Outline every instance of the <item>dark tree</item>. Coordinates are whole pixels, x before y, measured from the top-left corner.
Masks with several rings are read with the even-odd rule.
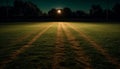
[[[24,15],[27,16],[41,16],[42,14],[42,13],[36,5],[30,2],[25,2],[24,11]]]
[[[42,13],[38,7],[34,4],[30,2],[25,2],[21,0],[15,0],[14,3],[14,9],[13,9],[15,13],[16,16],[29,16],[27,17],[32,16],[41,16],[42,14]]]
[[[0,17],[7,16],[7,7],[1,6],[0,9]]]
[[[120,4],[118,3],[117,3],[113,6],[112,10],[115,18],[120,18]]]
[[[105,9],[104,12],[103,17],[104,15],[104,17],[107,21],[112,19],[113,18],[113,14],[112,10],[108,9]]]
[[[12,16],[13,12],[12,9],[14,8],[10,6],[1,6],[0,9],[0,17],[7,17]]]
[[[13,7],[15,8],[13,8],[14,14],[12,15],[17,16],[24,16],[24,9],[25,3],[21,0],[15,0],[14,3]]]
[[[51,17],[56,17],[57,15],[57,10],[53,8],[53,10],[52,8],[49,12],[48,10],[48,15]]]
[[[93,18],[99,18],[97,19],[102,18],[103,18],[103,14],[104,12],[100,5],[92,5],[91,9],[90,10],[90,16]]]
[[[85,11],[79,10],[75,12],[75,16],[78,18],[83,18],[87,17],[87,13],[83,12]]]
[[[70,16],[71,18],[73,13],[71,9],[66,7],[66,8],[63,9],[63,16],[69,18]]]

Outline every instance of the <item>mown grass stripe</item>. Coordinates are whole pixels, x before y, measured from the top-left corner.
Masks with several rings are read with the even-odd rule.
[[[13,61],[17,56],[28,48],[31,47],[29,46],[33,44],[31,43],[33,43],[44,33],[53,25],[49,25],[49,26],[40,32],[35,36],[32,38],[33,39],[29,41],[26,45],[22,46],[22,47],[11,54],[10,57],[9,57],[1,62],[0,65],[0,69],[4,69],[5,65],[8,63]]]
[[[64,51],[64,43],[63,34],[62,30],[61,23],[58,23],[58,26],[56,38],[56,43],[54,51],[55,53],[53,57],[53,69],[63,69],[62,65],[61,67],[60,64],[64,59],[64,54],[65,56]]]
[[[43,25],[40,30],[27,32],[28,33],[25,33],[11,41],[9,41],[9,46],[14,46],[18,44],[19,44],[30,37],[32,37],[33,34],[37,35],[35,34],[40,33],[38,32],[42,29],[46,28],[46,24],[45,26]],[[5,48],[0,50],[0,52],[3,52],[10,49],[9,47],[6,48],[5,46]]]
[[[79,63],[80,67],[80,68],[87,69],[93,69],[90,63],[90,60],[88,56],[86,55],[85,54],[85,53],[81,47],[80,46],[76,39],[66,27],[65,24],[62,23],[62,27],[66,35],[69,42],[71,43],[72,47],[73,48],[75,53],[76,53],[75,60]]]
[[[80,36],[81,36],[92,45],[92,47],[99,51],[102,55],[104,55],[107,60],[108,58],[108,61],[117,66],[115,67],[118,69],[120,69],[120,63],[119,63],[117,58],[113,57],[109,54],[108,53],[106,49],[105,51],[104,47],[103,49],[101,45],[94,41],[91,37],[87,35],[83,32],[79,30],[75,27],[69,23],[65,23],[75,31],[78,32]]]

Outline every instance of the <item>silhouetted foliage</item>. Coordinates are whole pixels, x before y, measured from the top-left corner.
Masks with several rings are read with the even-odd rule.
[[[103,15],[106,20],[112,19],[113,17],[113,13],[110,9],[106,9],[105,8],[104,13]]]
[[[67,18],[68,18],[72,17],[72,13],[73,14],[71,9],[66,7],[66,8],[63,9],[63,16]]]
[[[53,9],[55,8],[51,9],[48,13],[48,16],[56,18],[62,18],[60,17],[64,18],[68,18],[72,17],[72,13],[73,14],[70,8],[58,9]],[[61,10],[62,14],[58,14],[57,11],[57,10]]]
[[[57,15],[57,10],[53,8],[53,10],[52,8],[49,12],[48,10],[48,15],[51,17],[56,17]]]
[[[42,14],[42,13],[38,7],[34,4],[30,2],[24,2],[20,0],[15,0],[14,5],[14,11],[16,16],[41,16]]]
[[[115,17],[116,18],[120,18],[120,4],[118,3],[116,3],[112,9],[113,13],[113,14]]]
[[[16,0],[14,1],[14,5],[13,7],[14,9],[13,8],[14,13],[13,16],[24,16],[24,2],[20,0]]]
[[[6,18],[13,16],[14,12],[13,9],[13,7],[9,6],[1,6],[0,9],[0,17],[8,17]]]
[[[103,16],[103,10],[100,5],[92,5],[91,9],[90,10],[90,16],[93,18],[103,18],[104,14]]]
[[[13,17],[13,21],[15,19],[34,19],[32,20],[36,19],[38,20],[51,19],[51,18],[55,20],[56,19],[62,19],[73,20],[71,19],[75,20],[73,19],[77,20],[75,19],[80,20],[84,20],[88,21],[86,20],[95,21],[99,20],[103,21],[101,20],[106,21],[113,21],[111,20],[116,21],[114,20],[119,21],[120,21],[119,19],[120,17],[120,4],[118,3],[115,4],[112,9],[104,9],[99,5],[92,5],[89,11],[89,13],[84,12],[86,11],[80,10],[72,11],[71,9],[67,7],[62,9],[56,9],[54,8],[49,11],[47,12],[49,13],[42,13],[42,11],[34,4],[32,2],[20,0],[14,0],[13,6],[0,6],[0,18],[4,20],[4,19],[8,18],[6,19],[12,19]],[[61,14],[57,14],[59,13],[56,11],[61,10]]]
[[[81,10],[79,10],[75,12],[75,16],[78,18],[84,18],[88,16],[88,14]]]
[[[8,16],[7,15],[7,9],[8,11],[7,7],[1,6],[0,9],[0,17]]]

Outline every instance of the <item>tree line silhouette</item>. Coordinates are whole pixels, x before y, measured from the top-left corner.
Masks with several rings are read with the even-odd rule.
[[[48,13],[45,13],[40,10],[36,5],[31,2],[19,0],[15,0],[13,4],[13,6],[0,6],[0,19],[3,20],[8,19],[12,19],[16,20],[19,19],[28,20],[26,19],[30,20],[28,19],[35,20],[47,20],[52,19],[54,20],[59,19],[63,20],[61,19],[66,20],[64,19],[69,20],[83,20],[87,21],[85,20],[91,21],[89,20],[94,21],[100,21],[98,20],[103,21],[120,21],[120,4],[118,3],[115,4],[112,9],[104,9],[99,5],[92,5],[89,11],[89,13],[84,12],[86,11],[81,10],[73,11],[69,8],[65,7],[67,8],[60,9],[62,12],[62,14],[58,14],[57,11],[59,9],[52,8],[54,9],[49,10]]]

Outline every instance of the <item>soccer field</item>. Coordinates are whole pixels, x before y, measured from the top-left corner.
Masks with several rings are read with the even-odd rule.
[[[104,23],[76,22],[26,22],[22,23],[0,24],[0,69],[120,69],[120,24]]]

